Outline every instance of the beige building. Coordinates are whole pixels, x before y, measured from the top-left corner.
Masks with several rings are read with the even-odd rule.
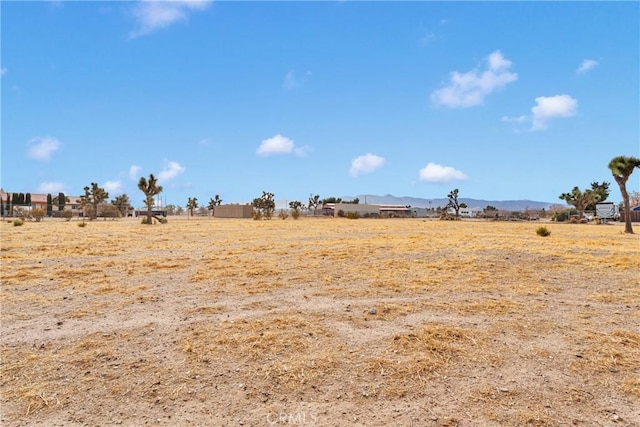
[[[247,205],[233,204],[227,204],[223,205],[215,206],[214,211],[214,217],[219,218],[252,218],[253,214],[253,206],[246,204]]]

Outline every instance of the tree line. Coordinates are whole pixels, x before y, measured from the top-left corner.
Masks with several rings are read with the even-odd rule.
[[[90,220],[103,216],[126,216],[132,208],[130,200],[125,193],[114,198],[109,206],[106,202],[109,198],[109,193],[93,181],[89,186],[84,187],[84,194],[79,197],[79,204],[84,216],[88,216]],[[625,184],[635,169],[640,167],[640,158],[628,156],[616,156],[609,162],[608,167],[621,192],[625,219],[625,233],[632,233],[630,196]],[[585,211],[595,209],[596,204],[606,200],[610,194],[610,183],[594,181],[589,189],[581,190],[577,185],[569,192],[560,194],[559,198],[575,208],[582,218]],[[152,224],[154,218],[160,220],[154,214],[155,197],[163,191],[163,187],[159,185],[154,175],[150,174],[148,179],[141,177],[137,186],[145,196],[144,201],[147,211],[146,224]],[[261,196],[253,199],[252,204],[255,214],[262,218],[271,219],[275,210],[274,193],[263,191]],[[13,215],[13,209],[17,206],[31,206],[31,193],[7,193],[7,201],[0,200],[0,208],[2,216]],[[331,197],[321,199],[318,194],[312,195],[308,199],[307,208],[315,213],[318,207],[330,203],[359,203],[358,198],[345,202],[341,198]],[[47,215],[52,216],[54,206],[58,207],[58,212],[64,212],[69,198],[61,192],[55,197],[47,193]],[[459,189],[455,188],[447,194],[448,203],[444,210],[452,208],[457,219],[460,209],[468,207],[459,201]],[[186,207],[192,217],[198,206],[197,197],[188,197]],[[217,193],[209,202],[207,209],[212,212],[223,202]],[[296,219],[304,205],[301,201],[293,201],[289,203]],[[182,214],[182,208],[174,205],[166,206],[167,214]]]

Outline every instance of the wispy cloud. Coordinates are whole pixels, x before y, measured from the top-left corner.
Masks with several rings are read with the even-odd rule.
[[[522,116],[513,117],[503,116],[500,120],[506,123],[514,123],[519,124],[524,123],[530,120],[529,116],[524,115],[520,115]]]
[[[298,88],[304,85],[308,82],[312,75],[311,71],[308,71],[301,75],[297,75],[296,70],[289,70],[285,76],[283,84],[284,88],[291,90]]]
[[[461,73],[457,71],[451,73],[449,84],[435,91],[431,95],[431,99],[434,105],[452,108],[463,108],[481,105],[486,97],[497,90],[518,79],[518,74],[509,71],[513,62],[506,59],[498,49],[486,58],[483,70],[475,69],[465,73]]]
[[[262,156],[266,156],[282,154],[293,154],[300,157],[302,156],[306,156],[311,149],[309,146],[297,147],[292,139],[282,135],[278,134],[274,136],[263,140],[257,149],[255,154]]]
[[[445,166],[430,162],[423,168],[419,170],[419,180],[434,183],[448,183],[454,181],[464,180],[467,179],[467,175],[460,171],[450,166]]]
[[[162,1],[144,0],[137,3],[133,8],[132,13],[136,23],[136,27],[130,34],[131,39],[151,34],[159,30],[167,28],[177,22],[187,20],[190,12],[204,10],[211,4],[211,0],[184,0]]]
[[[3,76],[7,74],[8,73],[8,69],[5,67],[1,67],[0,70],[0,76]]]
[[[430,33],[426,34],[420,38],[420,43],[424,46],[428,45],[436,41],[437,37],[436,36],[434,33]]]
[[[49,160],[53,152],[54,152],[61,148],[62,145],[60,141],[55,138],[51,137],[37,137],[32,139],[28,142],[29,148],[27,152],[27,156],[34,159],[38,160],[45,161]]]
[[[135,180],[139,179],[139,172],[140,172],[142,168],[140,166],[136,165],[131,165],[129,169],[129,177],[131,180]]]
[[[599,63],[599,62],[595,60],[591,59],[584,59],[578,68],[576,72],[579,74],[586,73],[586,72],[591,70],[600,64]]]
[[[38,192],[41,193],[46,194],[50,193],[52,194],[62,192],[65,190],[65,186],[63,183],[59,182],[42,182],[38,187]]]
[[[548,122],[553,119],[574,116],[576,113],[578,104],[577,100],[568,95],[555,95],[557,96],[546,97],[544,96],[536,98],[535,97],[536,105],[531,108],[532,114],[532,131],[543,130],[548,127]]]
[[[356,177],[361,174],[370,173],[383,166],[385,162],[385,158],[369,153],[355,158],[351,161],[351,167],[349,173],[351,176]]]
[[[157,178],[159,182],[166,182],[170,180],[183,173],[187,169],[181,165],[177,162],[173,161],[168,161],[164,169],[159,173]]]
[[[116,193],[121,191],[122,187],[122,185],[120,181],[106,181],[102,186],[107,192],[112,193]],[[113,194],[110,195],[113,196]]]

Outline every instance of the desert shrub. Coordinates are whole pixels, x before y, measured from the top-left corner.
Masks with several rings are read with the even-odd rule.
[[[145,225],[149,223],[148,220],[149,219],[145,216],[144,216],[141,221],[142,222],[140,223]],[[153,221],[153,219],[150,220]]]
[[[25,222],[21,219],[17,219],[13,220],[13,225],[16,226],[22,226],[24,223]]]
[[[46,215],[46,211],[44,209],[36,208],[37,209],[33,209],[31,212],[32,217],[34,218],[36,222],[40,222],[45,216]]]
[[[256,220],[260,220],[263,218],[263,214],[261,210],[254,209],[252,215],[253,219]]]
[[[13,211],[13,216],[18,218],[24,221],[29,218],[30,218],[30,214],[26,209],[19,207],[15,207]]]
[[[160,219],[160,223],[162,224],[166,224],[168,223],[168,219],[163,217],[163,218]]]
[[[70,221],[73,215],[73,212],[69,210],[65,210],[63,211],[59,211],[56,216],[59,217],[64,218],[66,221]]]
[[[280,211],[278,216],[283,220],[287,219],[289,215],[288,214],[284,209],[280,210]]]
[[[350,219],[358,219],[360,218],[360,214],[357,212],[348,212],[347,214],[346,212],[346,217]]]
[[[550,235],[552,233],[544,226],[542,226],[537,228],[536,233],[539,236],[546,237]]]
[[[340,217],[345,217],[345,213],[344,210],[340,209],[339,211],[338,209],[337,216]]]
[[[122,214],[118,208],[114,205],[105,205],[101,207],[100,217],[101,216],[106,219],[107,218],[112,218],[110,219],[118,218],[122,216]]]
[[[291,214],[293,219],[295,220],[299,219],[300,215],[301,215],[300,210],[296,209],[294,209]]]
[[[82,228],[87,226],[87,223],[85,221],[81,221],[83,222],[78,223],[78,226]]]

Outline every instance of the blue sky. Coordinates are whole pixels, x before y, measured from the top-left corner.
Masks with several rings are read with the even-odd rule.
[[[1,2],[1,157],[1,187],[11,192],[80,194],[84,186],[96,181],[115,196],[126,192],[137,206],[143,201],[136,182],[152,173],[159,177],[168,203],[184,205],[189,196],[205,202],[218,193],[225,202],[248,202],[265,190],[275,193],[276,199],[306,201],[311,193],[324,197],[368,194],[443,198],[452,188],[460,188],[460,196],[493,200],[526,199],[553,202],[576,185],[584,189],[594,180],[612,182],[612,201],[622,199],[606,165],[617,155],[640,156],[639,2],[167,2]],[[639,191],[640,171],[633,173],[628,190]]]

